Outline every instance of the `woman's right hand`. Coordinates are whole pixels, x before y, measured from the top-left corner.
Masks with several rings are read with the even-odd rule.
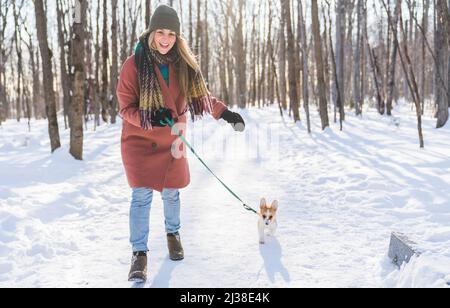
[[[152,121],[151,119],[152,126],[157,127],[164,127],[168,125],[167,120],[167,119],[171,121],[173,120],[172,114],[170,110],[170,109],[165,108],[161,108],[153,112],[152,117]]]

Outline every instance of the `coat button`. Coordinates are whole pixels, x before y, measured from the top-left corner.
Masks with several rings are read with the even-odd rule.
[[[157,145],[158,144],[154,142],[151,144],[152,150],[152,151],[156,151]]]

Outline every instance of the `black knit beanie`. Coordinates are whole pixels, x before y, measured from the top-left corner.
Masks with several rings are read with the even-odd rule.
[[[151,20],[149,30],[150,33],[158,29],[168,29],[175,32],[177,35],[181,35],[181,26],[179,17],[176,10],[171,7],[167,5],[159,5],[153,14]]]

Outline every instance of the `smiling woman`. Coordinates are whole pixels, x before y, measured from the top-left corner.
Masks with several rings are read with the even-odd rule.
[[[150,26],[140,37],[135,52],[124,64],[120,76],[117,91],[123,123],[121,148],[123,161],[129,184],[132,189],[132,198],[130,214],[130,240],[133,251],[129,280],[134,281],[146,281],[149,226],[149,215],[154,191],[160,191],[163,198],[168,251],[170,259],[176,261],[184,259],[184,251],[181,243],[179,231],[181,227],[180,216],[180,195],[179,190],[188,186],[190,182],[189,166],[185,154],[178,158],[174,157],[172,149],[178,139],[167,125],[168,120],[173,120],[181,130],[180,134],[185,139],[187,116],[188,111],[193,121],[199,119],[206,114],[211,114],[216,120],[223,119],[232,124],[237,124],[244,129],[245,123],[241,116],[228,110],[225,104],[211,95],[204,80],[197,61],[188,44],[181,34],[180,22],[176,10],[166,5],[160,5],[155,11],[151,19]]]

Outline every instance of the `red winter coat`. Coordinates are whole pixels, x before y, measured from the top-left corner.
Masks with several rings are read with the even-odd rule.
[[[172,133],[170,127],[155,127],[151,130],[146,131],[140,127],[139,100],[139,85],[137,68],[135,64],[135,56],[130,56],[123,65],[117,88],[117,95],[120,107],[120,114],[123,119],[121,146],[122,159],[130,188],[150,188],[160,192],[165,188],[179,189],[184,188],[190,183],[190,176],[188,162],[185,157],[175,159],[170,149],[176,140],[181,151],[185,150],[184,144],[180,144],[177,136]],[[174,118],[179,117],[177,126],[185,137],[186,123],[186,115],[180,115],[186,108],[185,96],[181,95],[179,85],[172,65],[169,64],[169,87],[165,82],[157,65],[155,67],[166,108],[172,110]],[[213,110],[212,115],[217,121],[227,107],[220,101],[213,97]]]

